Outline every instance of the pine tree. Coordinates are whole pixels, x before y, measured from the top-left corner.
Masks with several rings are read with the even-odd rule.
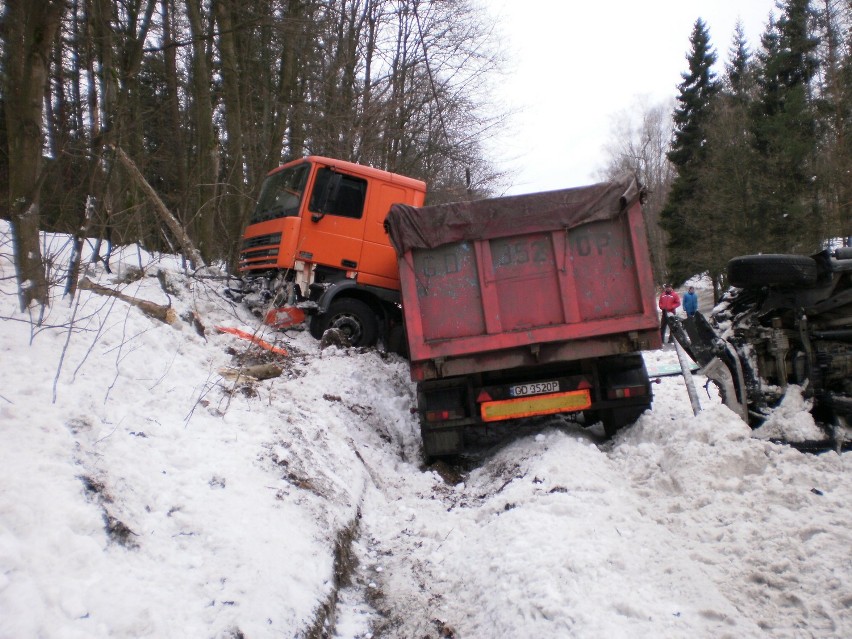
[[[670,160],[679,168],[686,167],[700,160],[700,152],[705,137],[704,129],[709,111],[710,102],[719,89],[719,84],[712,69],[718,57],[711,47],[709,33],[705,24],[699,17],[695,24],[690,38],[691,50],[688,60],[689,71],[682,74],[683,82],[678,86],[680,93],[677,99],[679,104],[674,113],[675,133],[671,151],[668,155]]]
[[[695,250],[696,232],[700,229],[699,221],[704,216],[699,183],[702,167],[706,160],[706,129],[710,119],[712,102],[721,87],[712,69],[717,57],[711,46],[709,33],[705,23],[699,18],[695,23],[690,39],[691,50],[687,57],[689,70],[683,74],[674,115],[675,133],[668,157],[677,171],[667,202],[661,213],[661,224],[668,234],[670,280],[677,282],[685,280],[700,268],[701,261]]]
[[[756,159],[749,127],[749,114],[755,91],[752,58],[743,33],[742,25],[738,24],[734,33],[721,89],[712,106],[713,117],[707,128],[706,161],[702,167],[701,178],[701,195],[708,212],[701,222],[706,231],[700,242],[710,244],[712,250],[704,255],[706,269],[711,273],[717,299],[724,287],[727,262],[734,256],[762,251],[762,231],[754,226],[752,176]]]
[[[770,22],[762,38],[762,50],[758,56],[757,83],[759,93],[752,112],[754,147],[761,159],[756,168],[755,181],[758,225],[766,231],[764,251],[808,253],[818,248],[823,230],[815,183],[817,142],[816,114],[811,93],[811,84],[818,67],[815,51],[819,41],[812,34],[810,0],[787,0],[777,22]]]
[[[738,21],[736,25],[731,47],[728,52],[729,62],[725,65],[726,73],[724,80],[724,88],[726,93],[743,102],[747,101],[754,85],[751,60],[752,56],[747,43],[742,22]]]

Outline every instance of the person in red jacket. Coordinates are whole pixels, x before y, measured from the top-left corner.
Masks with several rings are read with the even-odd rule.
[[[680,298],[670,285],[666,285],[659,299],[659,307],[662,313],[660,328],[661,341],[666,344],[666,336],[667,318],[669,314],[674,314],[676,310],[680,305]]]

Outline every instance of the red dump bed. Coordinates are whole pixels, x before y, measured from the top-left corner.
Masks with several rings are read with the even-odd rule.
[[[427,207],[393,206],[385,224],[399,256],[400,279],[413,380],[422,380],[552,362],[592,358],[660,347],[655,292],[638,185],[631,175],[616,181],[557,191]]]

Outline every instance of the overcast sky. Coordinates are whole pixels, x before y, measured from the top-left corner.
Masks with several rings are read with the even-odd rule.
[[[518,111],[495,146],[499,165],[515,174],[506,193],[513,194],[562,188],[596,182],[596,171],[605,164],[603,152],[615,114],[637,104],[644,95],[654,104],[676,95],[681,73],[687,70],[686,56],[695,19],[704,19],[719,58],[717,71],[722,73],[738,18],[742,21],[751,51],[756,51],[770,13],[775,10],[775,0],[654,0],[645,3],[634,0],[538,0],[534,2],[515,0],[479,0],[498,19],[510,71],[497,96],[508,107]]]

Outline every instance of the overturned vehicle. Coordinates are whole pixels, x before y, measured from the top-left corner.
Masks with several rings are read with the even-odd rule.
[[[697,313],[694,319],[669,318],[672,333],[709,379],[718,386],[722,400],[754,428],[764,425],[792,389],[802,397],[813,415],[819,436],[797,440],[785,436],[777,437],[805,450],[849,449],[852,438],[852,278],[852,247],[820,251],[812,256],[768,254],[737,257],[728,263],[728,280],[731,287],[722,297],[709,318]]]

